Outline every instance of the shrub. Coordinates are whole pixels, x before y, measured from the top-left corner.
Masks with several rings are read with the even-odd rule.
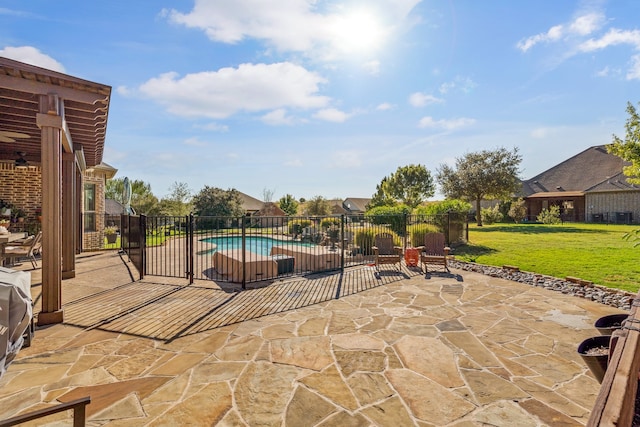
[[[436,225],[432,224],[423,223],[413,224],[414,225],[409,226],[407,230],[409,241],[408,240],[409,245],[415,247],[424,245],[425,235],[431,232],[438,232],[440,231]]]
[[[382,225],[388,225],[397,235],[404,235],[405,231],[405,215],[409,214],[411,211],[409,207],[405,205],[399,205],[395,206],[380,206],[370,209],[365,216],[367,220],[373,224]]]
[[[419,207],[413,212],[417,215],[425,215],[430,216],[429,220],[437,226],[439,231],[444,232],[446,237],[447,242],[456,242],[460,240],[464,240],[463,231],[467,220],[467,216],[471,209],[471,204],[465,201],[457,199],[450,199],[442,201],[429,203],[428,205]]]
[[[373,251],[372,247],[375,246],[375,235],[383,233],[389,233],[393,235],[394,244],[400,246],[402,243],[401,238],[389,228],[384,227],[382,228],[366,228],[360,229],[355,232],[354,238],[354,242],[356,246],[360,247],[361,251],[363,255],[372,255]]]
[[[514,220],[514,222],[519,223],[523,221],[526,217],[526,206],[524,200],[521,198],[519,198],[513,202],[512,201],[508,212],[508,216]]]
[[[332,226],[337,226],[338,228],[341,224],[341,218],[337,217],[330,217],[326,218],[323,218],[320,223],[320,227],[324,229],[326,229]]]
[[[543,209],[537,217],[537,221],[546,224],[557,224],[561,223],[560,214],[560,210],[559,206],[553,205],[547,209]]]
[[[108,226],[104,228],[104,234],[107,235],[112,235],[117,234],[117,227],[113,226]]]
[[[307,219],[294,219],[296,220],[292,220],[288,221],[288,230],[289,234],[296,235],[301,234],[303,229],[312,225],[312,221]]]
[[[500,211],[499,205],[495,205],[494,207],[490,208],[481,208],[481,214],[482,222],[488,224],[493,224],[502,221],[504,215]]]

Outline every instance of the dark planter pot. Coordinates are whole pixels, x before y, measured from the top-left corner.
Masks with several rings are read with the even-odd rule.
[[[117,234],[108,234],[109,235],[106,235],[108,245],[109,244],[115,244],[117,240]]]
[[[609,354],[610,342],[611,336],[606,336],[602,336],[592,337],[585,340],[579,345],[577,350],[585,363],[600,384],[601,384],[607,369]],[[590,350],[598,349],[603,347],[607,349],[606,354],[600,354],[596,355],[592,354],[588,354]]]
[[[623,322],[628,318],[628,314],[614,314],[612,315],[604,316],[596,320],[594,326],[599,331],[601,335],[612,335],[614,331],[621,328]]]

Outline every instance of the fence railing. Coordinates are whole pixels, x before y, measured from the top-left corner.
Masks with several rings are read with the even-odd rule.
[[[374,235],[385,232],[391,232],[399,245],[405,247],[422,245],[427,231],[443,231],[449,243],[468,239],[467,215],[452,212],[446,215],[430,216],[401,215],[367,216],[280,217],[216,217],[210,216],[146,217],[146,249],[145,274],[233,282],[242,284],[283,277],[341,269],[373,262]]]
[[[41,419],[50,415],[69,410],[73,410],[73,427],[81,427],[85,426],[86,416],[86,407],[91,401],[90,397],[89,396],[78,399],[57,405],[50,408],[46,408],[10,418],[11,419],[0,420],[0,427],[7,427],[25,423],[29,421],[38,420],[42,421]]]

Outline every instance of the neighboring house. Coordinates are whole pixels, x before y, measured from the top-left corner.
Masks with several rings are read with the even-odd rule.
[[[523,182],[523,195],[527,208],[528,217],[533,220],[542,210],[554,205],[559,206],[563,220],[571,221],[629,223],[637,223],[640,219],[640,187],[629,183],[622,171],[624,166],[630,164],[617,156],[608,153],[604,145],[591,147],[540,174]]]
[[[350,215],[357,215],[364,214],[367,206],[370,202],[372,198],[346,198],[343,202],[343,206]]]
[[[252,219],[256,220],[251,222],[260,227],[279,227],[285,224],[287,214],[274,203],[272,202],[265,202],[262,208],[258,211],[252,215]]]
[[[331,215],[347,215],[350,213],[344,208],[343,201],[339,199],[335,199],[333,200],[329,200],[330,211]]]
[[[245,212],[245,215],[250,216],[256,213],[262,209],[265,203],[266,202],[260,201],[260,200],[239,191],[238,190],[242,204],[243,208]]]

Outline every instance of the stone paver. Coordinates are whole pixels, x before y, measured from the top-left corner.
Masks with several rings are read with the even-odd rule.
[[[250,290],[239,294],[222,290],[212,282],[198,282],[189,287],[184,281],[150,277],[132,284],[126,262],[113,252],[81,255],[76,278],[63,281],[66,323],[37,329],[32,346],[21,350],[0,381],[0,419],[89,395],[88,426],[134,425],[307,426],[572,426],[585,424],[600,386],[574,351],[581,340],[598,333],[591,325],[599,317],[620,310],[560,293],[469,272],[423,275],[381,274],[382,283],[343,297],[293,309],[276,310],[280,302],[306,292],[278,291],[283,282],[271,284],[277,301],[262,301],[268,312],[259,307],[260,294]],[[345,284],[372,275],[366,269],[345,271]],[[61,413],[37,425],[69,423],[71,413]],[[39,297],[39,269],[32,272],[33,296]],[[327,287],[330,279],[323,277],[317,286]],[[85,299],[100,291],[100,300]],[[311,278],[303,286],[312,287],[317,284]]]

